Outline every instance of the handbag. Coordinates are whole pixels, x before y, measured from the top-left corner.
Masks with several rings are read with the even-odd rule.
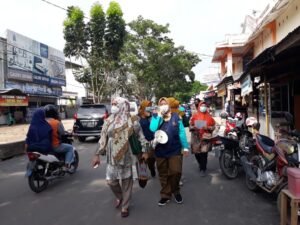
[[[139,185],[141,188],[145,188],[146,185],[148,180],[148,167],[144,159],[142,159],[137,162],[137,169]]]
[[[200,151],[201,153],[205,153],[211,150],[211,144],[210,142],[206,140],[202,140],[200,146]],[[212,134],[210,133],[205,133],[202,135],[202,139],[208,139],[212,137]]]
[[[139,140],[137,135],[134,131],[133,129],[133,131],[129,138],[129,142],[131,149],[131,150],[134,155],[138,155],[138,154],[142,153],[142,146],[140,141]]]

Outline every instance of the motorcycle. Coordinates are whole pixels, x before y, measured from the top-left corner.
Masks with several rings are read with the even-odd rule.
[[[239,173],[239,167],[243,166],[242,161],[242,157],[250,157],[252,152],[252,148],[247,148],[241,147],[247,139],[248,141],[248,136],[252,134],[246,130],[242,130],[238,128],[236,128],[230,132],[229,132],[228,136],[223,137],[218,135],[208,140],[212,145],[212,150],[215,154],[215,156],[219,158],[219,162],[222,173],[229,179],[233,179],[237,177]]]
[[[269,193],[274,193],[278,194],[281,190],[283,188],[287,186],[287,167],[299,167],[299,153],[298,149],[299,145],[296,145],[291,142],[288,142],[289,148],[283,148],[283,144],[287,144],[286,140],[280,140],[275,143],[273,140],[266,136],[257,133],[255,136],[255,144],[257,153],[252,157],[249,162],[246,162],[246,185],[249,190],[254,191],[261,189]],[[300,135],[295,133],[291,134],[298,137],[299,139]]]
[[[27,154],[29,161],[27,165],[27,168],[25,176],[27,177],[29,186],[32,191],[37,193],[41,192],[46,189],[51,181],[56,179],[61,178],[67,174],[73,174],[76,172],[79,162],[79,157],[78,153],[75,148],[73,148],[74,154],[74,159],[71,165],[71,170],[64,170],[65,161],[64,163],[65,154],[43,154],[39,152],[35,152],[33,151],[27,152]],[[62,142],[65,143],[72,144],[73,140],[72,134],[66,132],[62,138]]]

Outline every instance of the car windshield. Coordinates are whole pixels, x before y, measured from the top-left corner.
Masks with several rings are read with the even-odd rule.
[[[81,106],[78,110],[78,116],[97,116],[105,114],[106,110],[106,107],[104,106]]]

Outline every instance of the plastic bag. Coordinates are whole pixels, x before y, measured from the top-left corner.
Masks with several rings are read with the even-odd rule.
[[[146,163],[145,160],[141,159],[138,163],[137,161],[137,169],[139,185],[141,188],[145,188],[146,185],[149,177],[148,174],[148,168]]]

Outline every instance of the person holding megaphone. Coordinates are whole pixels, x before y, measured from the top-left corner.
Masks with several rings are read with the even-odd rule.
[[[181,119],[177,113],[172,113],[170,108],[170,104],[167,98],[164,97],[159,100],[157,109],[153,109],[153,114],[150,125],[150,130],[158,134],[155,139],[159,137],[159,139],[155,145],[155,152],[157,168],[159,176],[161,187],[160,196],[161,198],[158,203],[159,206],[163,206],[167,204],[170,200],[173,194],[176,203],[181,204],[183,201],[180,191],[180,187],[179,183],[181,178],[182,170],[182,162],[183,160],[182,155],[188,156],[189,150],[189,145],[186,136],[184,127]]]

